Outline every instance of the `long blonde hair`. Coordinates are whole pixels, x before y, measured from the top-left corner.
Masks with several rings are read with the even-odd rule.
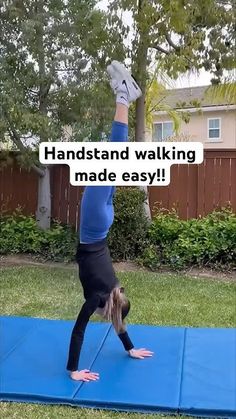
[[[122,313],[124,309],[129,310],[129,301],[125,295],[123,289],[123,288],[116,287],[111,292],[109,297],[103,310],[103,318],[113,323],[113,325],[117,333],[124,333],[126,329],[125,327],[125,323],[122,317]]]

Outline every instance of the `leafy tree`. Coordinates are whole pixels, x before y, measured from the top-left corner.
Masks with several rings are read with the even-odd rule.
[[[133,34],[128,56],[131,60],[132,71],[140,85],[144,95],[136,102],[135,117],[135,141],[144,141],[145,127],[146,105],[149,101],[147,93],[147,86],[150,81],[149,67],[151,63],[161,64],[163,69],[171,78],[177,78],[179,74],[194,70],[204,69],[213,73],[213,83],[219,83],[224,69],[231,70],[234,66],[235,61],[234,22],[234,0],[225,1],[215,0],[170,0],[110,0],[109,7],[111,13],[110,22],[119,22],[119,27],[123,29],[122,16],[124,11],[129,12],[132,18],[132,25],[129,29]],[[150,209],[147,214],[150,219]]]
[[[234,0],[225,1],[215,0],[170,0],[137,0],[116,0],[110,2],[110,10],[115,20],[120,19],[120,26],[122,26],[120,11],[128,11],[132,14],[134,34],[129,52],[132,62],[132,69],[145,94],[137,101],[136,112],[136,129],[135,135],[136,141],[143,141],[145,129],[145,103],[147,83],[149,77],[148,70],[150,63],[154,61],[162,63],[165,70],[171,78],[177,78],[179,74],[190,70],[203,68],[213,73],[213,83],[218,83],[222,76],[224,69],[231,70],[234,66],[235,58],[234,49],[235,45],[234,38]]]
[[[67,123],[73,126],[72,139],[77,140],[84,134],[82,128],[85,122],[92,118],[98,120],[98,111],[99,105],[94,96],[94,89],[101,89],[100,76],[104,70],[107,55],[123,58],[123,44],[111,28],[108,35],[105,14],[97,9],[95,0],[6,0],[0,2],[0,135],[2,141],[10,138],[15,148],[21,152],[21,164],[32,168],[38,175],[39,180],[37,218],[39,225],[43,228],[48,228],[50,224],[50,168],[40,164],[37,157],[37,153],[32,153],[32,139],[36,150],[41,141],[62,141],[64,134],[64,127]],[[99,113],[99,118],[104,118],[104,114]],[[114,35],[118,42],[114,43]],[[28,144],[31,139],[31,148]]]
[[[226,81],[226,82],[215,85],[210,86],[207,90],[205,94],[205,97],[212,101],[217,102],[221,104],[223,100],[223,102],[228,105],[235,104],[236,102],[236,83],[232,81]]]

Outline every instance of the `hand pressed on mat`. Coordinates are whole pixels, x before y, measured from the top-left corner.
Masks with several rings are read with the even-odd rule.
[[[151,356],[155,353],[143,348],[139,349],[132,349],[128,351],[130,356],[133,358],[140,359],[145,359],[147,357],[153,357]]]
[[[78,371],[73,371],[70,373],[70,377],[74,380],[79,381],[89,382],[90,381],[95,381],[99,379],[99,375],[98,373],[94,373],[88,370],[82,370],[80,371],[76,370]]]

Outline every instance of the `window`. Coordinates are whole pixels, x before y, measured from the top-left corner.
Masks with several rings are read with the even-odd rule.
[[[211,140],[220,140],[221,136],[221,122],[220,118],[209,118],[208,121],[208,139]]]
[[[154,123],[153,132],[153,140],[156,141],[164,141],[169,137],[173,135],[174,131],[173,122],[163,122],[159,123]]]

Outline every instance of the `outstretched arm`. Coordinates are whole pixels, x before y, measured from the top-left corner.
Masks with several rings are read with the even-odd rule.
[[[125,349],[132,358],[141,359],[143,359],[147,357],[151,357],[153,354],[154,353],[150,351],[145,348],[137,349],[135,349],[133,344],[127,332],[127,331],[124,332],[118,335],[118,336],[123,344],[123,345]]]

